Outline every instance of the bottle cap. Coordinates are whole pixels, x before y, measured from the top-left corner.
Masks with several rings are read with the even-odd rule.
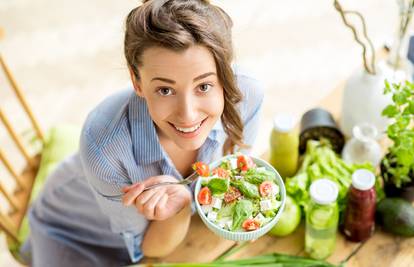
[[[319,179],[313,182],[310,187],[310,195],[312,199],[315,203],[324,205],[332,203],[332,202],[336,201],[338,194],[338,186],[332,181],[328,179],[322,178],[324,179]]]
[[[352,186],[357,189],[362,191],[371,189],[374,186],[375,182],[375,176],[371,171],[364,169],[357,169],[352,175]]]
[[[288,132],[294,129],[296,122],[295,118],[290,114],[288,114],[282,113],[284,114],[279,114],[274,117],[273,122],[274,129],[281,132]]]

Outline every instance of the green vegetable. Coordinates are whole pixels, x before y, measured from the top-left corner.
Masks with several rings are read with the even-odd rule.
[[[403,84],[394,84],[390,85],[386,80],[385,85],[384,94],[392,94],[392,99],[393,103],[389,105],[382,111],[382,115],[393,120],[393,123],[387,127],[387,137],[394,142],[389,148],[389,152],[386,157],[383,158],[382,165],[384,170],[382,174],[386,182],[394,184],[398,188],[410,182],[414,179],[414,93],[414,84],[408,81]]]
[[[231,181],[231,185],[237,188],[245,197],[253,199],[260,199],[260,195],[257,186],[246,181],[241,180],[237,180],[235,181]]]
[[[272,172],[267,170],[252,168],[247,171],[244,177],[248,182],[253,184],[260,185],[262,182],[267,181],[276,181],[276,178],[275,173]]]
[[[307,148],[300,168],[298,172],[294,177],[286,178],[286,190],[289,195],[293,197],[296,202],[301,206],[306,214],[307,206],[310,200],[309,191],[310,184],[314,181],[321,178],[326,178],[331,180],[337,184],[339,191],[338,199],[337,200],[341,215],[345,209],[347,193],[352,181],[352,173],[359,168],[365,168],[374,171],[373,167],[369,163],[365,164],[359,164],[347,165],[333,150],[328,141],[324,140],[319,141],[313,140],[309,140],[307,143]],[[376,182],[377,199],[379,200],[383,198],[384,194],[380,186],[379,179]]]
[[[229,179],[218,178],[214,178],[209,181],[208,186],[211,191],[213,195],[222,194],[228,191],[229,185]]]
[[[223,206],[219,211],[217,217],[217,219],[221,219],[226,217],[230,217],[231,218],[233,214],[233,209],[235,205],[235,202],[228,204]]]
[[[316,260],[305,257],[288,255],[276,253],[271,254],[263,255],[243,259],[231,260],[224,260],[220,259],[209,263],[157,263],[134,265],[135,266],[142,266],[165,267],[179,266],[186,267],[229,267],[252,266],[261,266],[284,267],[335,267],[337,266],[321,260]],[[237,245],[234,249],[238,249]]]
[[[239,229],[244,221],[252,215],[253,211],[253,205],[251,201],[247,200],[239,200],[235,205],[233,209],[233,220],[232,229],[233,231]]]

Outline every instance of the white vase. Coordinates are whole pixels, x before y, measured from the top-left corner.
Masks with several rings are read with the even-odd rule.
[[[352,130],[355,125],[363,123],[369,123],[375,125],[379,133],[384,133],[387,127],[388,121],[385,117],[381,116],[382,111],[387,105],[391,103],[391,96],[383,94],[386,79],[390,82],[399,82],[410,78],[409,77],[406,72],[394,69],[384,61],[380,61],[376,67],[376,74],[372,75],[366,72],[365,69],[361,68],[354,72],[347,81],[345,87],[342,102],[342,109],[340,125],[342,130],[346,137],[352,137]]]

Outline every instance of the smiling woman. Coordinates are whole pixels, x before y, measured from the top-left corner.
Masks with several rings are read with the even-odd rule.
[[[195,150],[201,147],[214,125],[219,119],[223,112],[224,105],[223,88],[217,77],[214,59],[211,52],[203,46],[195,45],[181,52],[176,52],[169,49],[157,47],[147,49],[143,55],[142,66],[139,70],[140,80],[136,79],[132,70],[131,75],[136,93],[145,99],[152,119],[156,125],[160,141],[163,145],[171,141],[180,149],[187,150]]]
[[[176,185],[159,187],[144,191],[146,187],[156,183],[180,180],[191,172],[191,165],[196,161],[211,162],[228,153],[251,145],[256,137],[263,94],[259,82],[232,66],[231,20],[223,10],[203,0],[148,0],[130,12],[127,18],[124,48],[133,87],[109,97],[90,113],[83,127],[79,152],[65,160],[48,179],[44,189],[30,211],[31,236],[22,249],[22,254],[32,266],[119,266],[139,261],[143,256],[159,257],[170,253],[185,237],[191,218],[192,194],[191,187]],[[104,196],[117,195],[121,190],[124,194],[122,201],[112,200]]]

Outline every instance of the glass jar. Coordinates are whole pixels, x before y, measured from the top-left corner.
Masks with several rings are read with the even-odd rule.
[[[297,129],[295,126],[296,122],[292,116],[287,114],[280,114],[275,116],[273,121],[274,125],[271,135],[270,140],[270,162],[283,178],[293,176],[296,172],[298,164],[298,159],[299,153],[298,149],[299,145],[299,134]]]
[[[336,201],[338,194],[338,187],[334,182],[328,179],[318,179],[311,184],[310,189],[310,193],[311,199],[306,216],[305,245],[305,251],[311,258],[318,259],[324,259],[331,255],[335,247],[337,227],[338,227],[339,213]]]
[[[342,152],[342,157],[345,162],[353,164],[361,164],[366,162],[370,162],[373,166],[377,166],[380,163],[382,154],[380,144],[375,140],[378,136],[378,131],[375,125],[367,123],[361,123],[355,126],[354,126],[352,131],[353,137],[351,140],[346,143],[344,148]]]
[[[367,169],[359,169],[354,172],[352,176],[352,184],[349,191],[347,204],[345,212],[343,232],[348,240],[356,242],[360,242],[368,239],[373,234],[375,225],[376,192],[374,187],[375,183],[375,175]]]

